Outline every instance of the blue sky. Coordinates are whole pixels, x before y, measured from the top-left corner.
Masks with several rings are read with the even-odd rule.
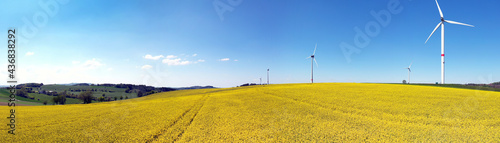
[[[315,82],[367,82],[398,83],[408,78],[405,68],[412,62],[411,82],[431,83],[440,81],[440,30],[433,35],[427,44],[423,43],[440,20],[438,10],[433,0],[393,0],[371,1],[352,0],[314,1],[282,0],[275,1],[255,0],[228,1],[224,0],[186,1],[154,1],[110,0],[106,1],[92,0],[85,1],[65,0],[36,0],[36,2],[25,0],[17,1],[1,1],[3,7],[0,11],[1,23],[2,28],[16,27],[19,31],[18,58],[19,56],[18,75],[20,82],[66,83],[75,82],[104,83],[128,83],[176,87],[198,85],[211,85],[221,87],[229,87],[251,82],[259,83],[259,77],[266,81],[266,69],[270,68],[271,83],[303,83],[310,82],[310,60],[306,58],[312,54],[317,43],[316,59],[319,65],[315,70]],[[500,30],[497,26],[500,21],[500,1],[490,0],[478,1],[453,0],[440,0],[440,5],[446,19],[472,24],[474,28],[458,25],[446,24],[445,36],[446,62],[446,83],[488,83],[500,80],[499,36]],[[390,13],[391,18],[384,27],[370,12],[390,11],[389,5],[397,4],[398,13]],[[366,25],[371,26],[372,34],[363,48],[355,46],[356,26],[366,34]],[[354,46],[360,53],[345,54],[341,48],[341,42]],[[228,10],[219,15],[213,3],[220,9]],[[7,71],[2,71],[0,76],[7,77]],[[377,32],[373,25],[380,26]],[[51,4],[48,9],[44,5]]]

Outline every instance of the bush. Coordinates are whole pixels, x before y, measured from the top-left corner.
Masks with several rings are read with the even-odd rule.
[[[78,98],[84,102],[84,104],[88,104],[92,102],[93,96],[92,97],[93,92],[91,91],[84,91],[86,92],[81,92],[78,97]]]
[[[16,93],[16,97],[17,96],[28,98],[29,98],[28,95],[28,94],[25,88],[24,87],[16,91],[15,95]]]
[[[141,91],[140,90],[137,94],[137,97],[142,97],[143,96],[143,92]]]
[[[67,92],[65,91],[61,93],[57,96],[59,103],[59,104],[64,105],[66,101]]]
[[[66,96],[62,94],[58,95],[57,97],[59,100],[59,104],[64,105],[66,101]]]
[[[53,104],[55,105],[59,103],[59,97],[57,96],[55,97],[53,97],[52,100]]]
[[[144,95],[150,95],[156,93],[155,91],[151,91],[149,92],[148,92]]]
[[[104,97],[100,97],[99,96],[98,101],[102,102],[106,99]]]

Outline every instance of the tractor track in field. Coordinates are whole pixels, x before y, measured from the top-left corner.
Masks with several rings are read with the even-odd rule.
[[[302,100],[294,98],[283,96],[282,96],[272,93],[264,91],[261,92],[267,95],[272,96],[279,98],[290,100],[296,102],[305,104],[321,108],[337,111],[342,114],[351,115],[355,115],[361,117],[368,117],[376,120],[383,121],[391,122],[408,123],[420,125],[427,125],[424,123],[417,122],[411,121],[413,122],[405,121],[401,121],[390,119],[373,116],[369,115],[363,114],[362,110],[357,108],[349,107],[335,108],[329,107],[326,105],[325,104],[327,103],[315,102],[304,100]],[[391,114],[389,113],[381,113],[384,114]],[[441,124],[437,124],[435,125],[439,125]]]
[[[198,113],[204,105],[204,104],[206,100],[205,98],[202,102],[204,103],[200,105],[202,106],[199,106],[199,108],[197,108],[195,113],[194,113],[193,117],[191,117],[188,124],[186,124],[188,125],[184,127],[187,127],[181,131],[178,135],[177,138],[175,138],[173,142],[175,142],[181,139],[182,135],[184,134],[186,129],[191,125],[194,119],[197,115]]]
[[[155,135],[151,138],[146,141],[147,142],[159,142],[157,141],[164,142],[175,142],[180,140],[182,136],[190,125],[191,125],[198,113],[204,105],[206,100],[211,96],[207,95],[209,94],[205,95],[199,100],[190,108],[184,112],[181,116],[177,117],[172,123],[165,128],[161,130]]]
[[[337,111],[340,113],[348,115],[356,115],[362,117],[368,117],[373,118],[373,116],[369,116],[364,114],[363,115],[361,109],[349,107],[342,107],[346,109],[338,108],[334,108],[326,106],[328,105],[323,105],[326,103],[316,102],[316,103],[314,102],[303,100],[298,99],[284,96],[282,96],[268,92],[263,91],[263,93],[267,95],[290,100],[295,102],[302,103],[313,106],[330,110]],[[377,117],[373,119],[375,119],[383,121],[398,122],[403,122],[401,121],[396,121],[388,119],[385,119]],[[383,113],[386,114],[390,114],[388,113]]]

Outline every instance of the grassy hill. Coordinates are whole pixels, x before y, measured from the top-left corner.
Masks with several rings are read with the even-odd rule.
[[[72,93],[76,95],[77,95],[81,92],[71,92],[71,89],[75,90],[79,89],[80,90],[88,90],[95,89],[98,91],[95,91],[93,95],[95,97],[99,97],[103,95],[101,94],[105,94],[105,97],[118,97],[123,96],[123,97],[127,96],[130,98],[135,98],[137,97],[137,93],[125,93],[126,88],[120,88],[101,86],[80,86],[62,85],[58,85],[53,84],[49,85],[42,85],[41,90],[51,91],[55,91],[59,93],[65,91],[65,90],[70,93]]]
[[[43,105],[43,101],[47,101],[48,104],[52,104],[52,99],[54,96],[47,95],[43,94],[33,93],[28,93],[28,94],[30,97],[34,97],[34,99],[32,99],[16,96],[16,99],[21,101],[17,101],[20,102],[21,104],[36,105]],[[9,95],[8,89],[0,89],[0,98],[4,98],[7,100],[1,100],[0,102],[9,102],[7,101],[9,98],[10,93]],[[74,104],[83,103],[79,99],[69,98],[66,99],[66,104]]]
[[[322,83],[318,84],[289,84],[216,89],[185,90],[160,93],[134,99],[101,103],[46,106],[28,106],[16,107],[17,124],[16,137],[7,134],[8,126],[0,126],[0,137],[6,142],[171,142],[175,141],[188,142],[347,142],[498,142],[500,138],[500,92],[413,85],[386,84],[331,83]],[[0,111],[7,111],[8,107],[0,105]]]
[[[114,97],[120,98],[121,97],[126,98],[124,97],[133,98],[137,98],[137,93],[126,93],[124,88],[120,88],[100,86],[83,86],[61,85],[57,85],[53,84],[51,85],[44,85],[40,87],[32,87],[34,91],[41,91],[43,90],[48,91],[52,91],[60,93],[66,91],[70,94],[78,95],[81,93],[76,91],[77,90],[83,91],[90,90],[94,89],[93,96],[96,97],[102,97],[103,93],[106,97],[110,97],[114,99]],[[18,102],[22,102],[22,104],[33,105],[43,105],[42,103],[46,100],[49,105],[53,104],[52,99],[54,96],[44,94],[34,93],[28,93],[29,97],[34,97],[34,99],[31,99],[17,96],[16,99],[21,100]],[[0,99],[7,99],[7,100],[0,100],[0,103],[5,103],[7,102],[9,94],[7,89],[2,88],[0,91]],[[66,98],[66,104],[76,104],[83,103],[81,100],[74,98]],[[75,92],[71,92],[72,89]],[[95,102],[97,101],[92,101]]]

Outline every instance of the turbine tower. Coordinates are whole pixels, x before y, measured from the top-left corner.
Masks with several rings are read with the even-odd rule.
[[[454,21],[446,20],[444,19],[443,14],[437,1],[438,0],[435,0],[441,17],[441,22],[438,23],[438,24],[428,38],[425,43],[426,43],[436,30],[441,26],[441,84],[443,84],[445,83],[444,74],[444,66],[445,62],[444,57],[444,23],[448,23],[462,25],[466,26],[475,27],[472,25],[466,24]]]
[[[267,85],[269,85],[269,67],[267,70]]]
[[[315,48],[313,54],[309,57],[305,59],[311,58],[311,83],[314,83],[313,72],[313,60],[315,62],[317,66],[318,66],[318,65],[315,59],[315,53],[317,45],[316,43]]]
[[[408,82],[406,83],[410,84],[410,75],[412,62],[409,66],[409,67],[403,69],[408,69]]]

